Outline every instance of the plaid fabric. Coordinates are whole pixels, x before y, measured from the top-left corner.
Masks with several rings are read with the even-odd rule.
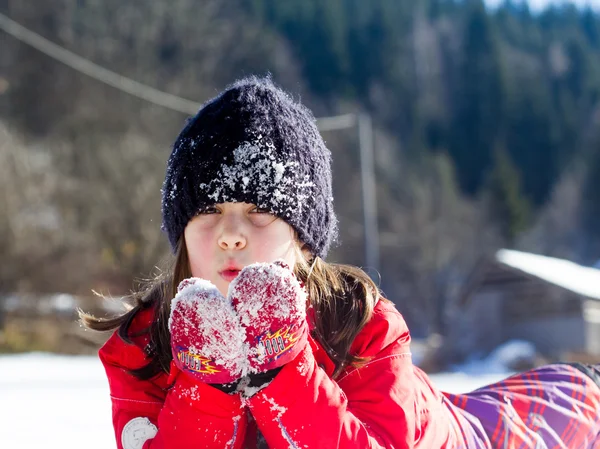
[[[584,374],[581,369],[565,364],[555,364],[545,366],[515,375],[497,383],[486,386],[467,394],[452,394],[444,393],[446,403],[457,419],[457,433],[462,435],[467,449],[600,449],[600,388],[589,375]]]

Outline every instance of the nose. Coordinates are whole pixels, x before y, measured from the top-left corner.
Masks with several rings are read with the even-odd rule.
[[[247,241],[243,231],[243,227],[235,217],[228,217],[223,220],[223,227],[218,239],[218,244],[221,249],[227,250],[231,249],[240,250],[245,248]]]

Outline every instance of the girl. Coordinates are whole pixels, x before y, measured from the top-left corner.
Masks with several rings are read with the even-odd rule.
[[[326,263],[324,259],[336,236],[337,223],[332,202],[330,157],[310,112],[267,79],[249,78],[237,82],[201,108],[179,135],[169,159],[162,194],[163,225],[175,254],[174,270],[138,295],[134,309],[109,321],[81,315],[87,327],[99,330],[117,330],[99,352],[110,383],[117,447],[121,449],[206,448],[487,448],[561,448],[586,449],[600,446],[600,388],[594,381],[594,368],[552,365],[517,376],[466,395],[443,394],[433,386],[426,375],[411,363],[410,334],[402,317],[361,269]]]

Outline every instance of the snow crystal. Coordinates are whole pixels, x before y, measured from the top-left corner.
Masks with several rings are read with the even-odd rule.
[[[304,376],[308,374],[309,370],[309,365],[304,359],[297,367],[297,371],[298,371],[300,375]]]
[[[214,362],[233,372],[241,371],[246,358],[245,339],[245,331],[239,324],[234,310],[229,300],[223,297],[216,287],[208,281],[197,278],[191,278],[184,281],[180,285],[179,291],[172,302],[169,320],[169,329],[176,340],[183,338],[188,344],[188,349],[190,354],[203,356],[214,360]]]
[[[198,391],[198,386],[195,385],[189,388],[181,388],[179,397],[182,398],[189,398],[194,401],[196,401],[200,399],[200,395]]]
[[[272,166],[275,172],[275,176],[274,181],[277,185],[281,182],[285,170],[285,166],[281,163],[273,163]]]
[[[202,183],[197,187],[216,203],[233,202],[242,193],[252,192],[257,196],[257,206],[270,209],[275,214],[286,217],[301,213],[304,201],[313,195],[314,186],[308,175],[301,175],[298,170],[299,162],[293,161],[277,160],[276,149],[272,143],[263,140],[260,136],[255,142],[244,142],[233,151],[234,160],[231,165],[222,164],[218,174],[208,183]],[[281,192],[293,192],[292,196]]]
[[[235,391],[242,394],[243,399],[252,397],[260,391],[268,386],[273,381],[271,380],[267,381],[263,384],[259,386],[253,387],[249,385],[251,379],[247,376],[243,376],[245,377],[241,378]]]
[[[265,316],[259,312],[269,312],[269,316],[279,319],[288,319],[295,320],[304,319],[306,315],[307,293],[291,274],[290,270],[279,265],[267,263],[255,263],[245,267],[235,279],[229,284],[228,296],[242,298],[236,306],[242,324],[247,327],[256,327],[262,323],[255,321]]]
[[[289,269],[282,266],[279,260],[279,264],[259,263],[247,265],[230,284],[226,299],[210,281],[197,278],[189,278],[180,283],[177,294],[172,301],[168,325],[175,343],[185,349],[186,362],[201,364],[194,355],[205,357],[242,378],[249,372],[254,372],[267,356],[266,352],[261,345],[254,346],[254,342],[248,342],[248,335],[256,337],[266,332],[281,332],[279,339],[289,337],[293,344],[294,329],[289,326],[305,320],[307,299],[306,292]],[[283,325],[281,329],[270,329],[268,325],[278,321]],[[248,390],[248,395],[254,394],[259,390],[253,391]]]
[[[277,412],[277,414],[276,419],[280,419],[283,414],[287,411],[287,408],[279,405],[276,403],[274,399],[264,395],[263,398],[266,402],[270,404],[271,406],[270,408],[271,412]]]
[[[249,398],[253,396],[257,393],[263,388],[267,386],[269,384],[265,384],[265,385],[257,387],[254,387],[246,386],[243,390],[244,397]]]

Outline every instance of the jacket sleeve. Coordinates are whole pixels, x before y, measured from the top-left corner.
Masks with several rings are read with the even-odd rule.
[[[406,449],[414,446],[419,411],[415,409],[414,372],[409,349],[410,337],[402,316],[390,306],[376,309],[374,316],[359,335],[353,345],[353,353],[371,359],[360,368],[347,371],[336,382],[316,363],[312,350],[309,346],[298,358],[283,368],[270,385],[249,400],[250,409],[270,449],[317,447],[338,448],[385,448]]]
[[[247,420],[238,396],[228,395],[204,383],[196,382],[187,376],[178,375],[173,388],[166,388],[166,380],[141,380],[128,373],[129,369],[138,368],[146,364],[145,355],[139,347],[125,343],[116,333],[101,349],[99,355],[108,376],[112,405],[112,414],[117,446],[118,449],[138,449],[219,448],[236,449],[242,447]]]

